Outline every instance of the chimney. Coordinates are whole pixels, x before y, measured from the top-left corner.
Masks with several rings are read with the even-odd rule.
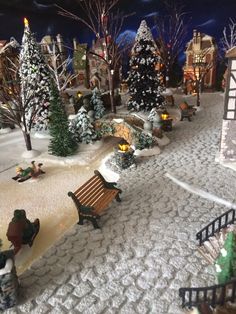
[[[77,48],[77,42],[76,38],[73,38],[73,47],[75,51]]]
[[[59,51],[62,53],[63,51],[63,40],[61,35],[59,33],[56,37]]]
[[[196,43],[197,41],[197,31],[195,28],[193,31],[193,43]]]

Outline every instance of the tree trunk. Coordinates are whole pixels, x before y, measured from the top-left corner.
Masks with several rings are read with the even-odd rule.
[[[23,131],[22,131],[24,136],[26,147],[28,151],[31,151],[32,149],[31,141],[30,134]]]
[[[108,75],[109,89],[110,95],[111,109],[112,113],[116,113],[116,108],[114,98],[114,75],[111,74],[111,70],[109,68],[108,71]]]

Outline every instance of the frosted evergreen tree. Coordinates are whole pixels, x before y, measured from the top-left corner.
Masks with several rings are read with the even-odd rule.
[[[128,82],[130,95],[131,97],[128,103],[128,109],[136,111],[149,111],[153,108],[159,108],[163,107],[164,98],[161,94],[163,88],[160,82],[160,73],[158,73],[156,69],[156,65],[160,62],[160,58],[157,54],[157,47],[154,41],[150,30],[145,21],[143,20],[139,28],[136,36],[135,43],[132,49],[132,56],[130,62],[130,70],[129,75],[127,81]]]
[[[53,84],[51,93],[50,110],[49,125],[49,129],[51,137],[49,147],[49,152],[53,155],[65,157],[74,154],[76,151],[78,146],[72,134],[69,130],[69,124],[66,113],[63,106],[57,87]]]
[[[87,144],[90,143],[97,138],[97,135],[93,126],[90,121],[90,119],[86,110],[82,105],[75,118],[71,121],[70,126],[70,130],[74,137],[77,142],[82,142]]]
[[[41,52],[40,48],[29,27],[27,20],[25,18],[25,27],[23,36],[22,41],[22,46],[20,54],[20,66],[19,73],[21,81],[21,85],[22,95],[26,92],[24,90],[28,88],[34,91],[34,96],[31,100],[28,106],[28,117],[33,116],[35,111],[34,121],[32,126],[36,130],[46,130],[48,125],[49,108],[50,98],[50,75],[48,67]],[[40,107],[40,110],[37,109]],[[27,120],[27,113],[26,118]]]
[[[153,127],[156,128],[160,128],[161,126],[161,119],[159,114],[157,110],[157,108],[153,108],[150,112],[148,116],[148,121],[152,122]]]
[[[230,280],[234,277],[236,277],[236,236],[233,232],[229,232],[225,241],[223,249],[221,249],[221,252],[215,263],[217,274],[217,276],[219,284],[223,284]]]
[[[91,103],[94,109],[95,115],[94,114],[95,119],[100,119],[104,116],[105,110],[105,106],[104,108],[103,101],[101,99],[101,94],[100,90],[96,87],[95,87],[92,92],[92,95],[90,103]]]

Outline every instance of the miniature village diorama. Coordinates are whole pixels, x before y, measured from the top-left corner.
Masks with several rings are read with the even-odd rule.
[[[89,18],[97,17],[89,26],[94,35],[91,47],[86,43],[80,43],[74,38],[70,48],[65,44],[61,35],[55,37],[46,34],[39,43],[34,32],[34,23],[25,18],[22,22],[22,41],[18,43],[15,39],[0,41],[0,141],[16,136],[23,139],[24,143],[17,157],[15,167],[3,167],[3,171],[11,171],[9,181],[14,190],[23,189],[30,185],[33,193],[37,194],[37,186],[56,174],[50,171],[50,164],[58,161],[57,167],[63,167],[59,162],[70,161],[69,165],[74,167],[85,147],[95,147],[91,154],[95,156],[100,154],[106,139],[110,139],[106,162],[106,167],[121,175],[127,171],[139,171],[139,164],[162,153],[171,140],[171,133],[183,122],[186,128],[190,128],[201,109],[201,96],[203,92],[212,93],[216,91],[219,78],[217,59],[219,49],[214,38],[194,29],[192,39],[188,42],[184,41],[185,27],[183,17],[180,11],[175,24],[177,31],[167,35],[161,33],[161,20],[156,26],[160,36],[155,38],[146,21],[141,21],[134,40],[127,42],[125,35],[122,39],[119,32],[125,17],[117,14],[115,21],[122,23],[113,30],[112,26],[113,6],[107,6],[106,1],[98,1],[94,16],[84,9]],[[179,294],[185,313],[235,313],[236,307],[236,236],[232,226],[235,221],[235,209],[231,209],[213,221],[197,233],[198,250],[209,263],[215,264],[217,282],[216,286],[179,288]],[[27,218],[28,210],[23,209],[18,198],[18,208],[11,208],[12,216],[7,218],[9,224],[5,234],[9,249],[0,251],[0,311],[18,305],[18,292],[20,288],[15,261],[25,246],[32,248],[37,245],[37,239],[40,235],[40,215],[32,222]],[[236,56],[235,23],[231,20],[229,36],[225,30],[223,36],[223,44],[225,69],[222,73],[220,88],[225,91],[224,102],[224,115],[222,119],[222,133],[218,159],[223,163],[235,162],[236,157]],[[99,217],[114,199],[119,203],[122,199],[122,191],[117,183],[106,179],[98,170],[93,169],[94,174],[77,186],[71,186],[74,192],[68,192],[68,196],[72,199],[71,206],[77,213],[77,221],[80,226],[86,221],[96,229],[100,227]],[[182,70],[182,76],[176,85],[175,66],[182,45],[186,46],[185,52],[186,60]],[[83,19],[61,7],[56,7],[61,18],[72,18],[83,23]],[[129,60],[128,70],[123,74],[122,63],[124,58]],[[47,150],[40,151],[40,140],[47,144]],[[32,207],[38,207],[34,200],[32,194]],[[227,36],[234,38],[231,42]],[[222,312],[227,308],[229,312]]]

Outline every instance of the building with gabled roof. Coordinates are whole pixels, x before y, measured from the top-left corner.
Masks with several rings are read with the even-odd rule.
[[[202,89],[214,89],[216,81],[216,69],[217,53],[218,49],[214,37],[201,33],[196,30],[193,30],[193,37],[187,44],[185,53],[186,55],[186,60],[185,64],[183,68],[184,74],[184,82],[186,85],[190,82],[195,80],[194,75],[194,69],[193,65],[196,60],[201,59],[200,61],[209,65],[211,65],[211,67],[206,74],[204,78],[204,82],[202,84]]]

